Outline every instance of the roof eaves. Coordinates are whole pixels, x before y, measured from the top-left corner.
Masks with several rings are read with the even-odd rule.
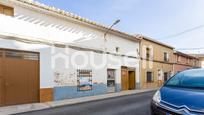
[[[77,20],[83,22],[96,26],[102,29],[110,29],[110,32],[111,31],[115,33],[125,35],[123,36],[129,37],[136,40],[140,41],[141,39],[138,38],[125,32],[120,31],[115,29],[111,29],[109,27],[95,22],[77,15],[63,10],[53,7],[51,7],[47,5],[34,1],[30,0],[10,0],[12,1],[16,1],[26,4],[30,5],[46,10],[54,12],[58,14],[72,18]]]
[[[150,41],[163,46],[173,49],[176,49],[174,47],[161,42],[146,36],[140,35],[142,38],[143,39]]]
[[[176,50],[174,50],[174,54],[182,55],[183,56],[191,58],[198,59],[196,56],[190,55]]]

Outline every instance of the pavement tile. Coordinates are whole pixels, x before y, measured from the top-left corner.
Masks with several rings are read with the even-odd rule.
[[[32,111],[46,109],[56,107],[68,105],[76,104],[80,103],[93,101],[105,99],[116,97],[128,95],[140,93],[151,91],[157,90],[157,88],[155,89],[138,90],[123,91],[121,92],[107,94],[94,96],[85,97],[73,99],[69,99],[65,100],[57,101],[42,103],[37,103],[29,104],[19,105],[4,107],[0,107],[0,115],[4,115],[20,113]]]

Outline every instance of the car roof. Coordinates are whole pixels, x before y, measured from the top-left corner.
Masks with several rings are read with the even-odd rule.
[[[192,76],[190,75],[195,76],[203,76],[204,78],[204,69],[202,68],[199,68],[195,69],[191,69],[185,70],[179,73],[181,73],[182,74],[189,75]]]
[[[197,72],[204,71],[204,68],[197,68],[195,69],[188,69],[183,72]]]

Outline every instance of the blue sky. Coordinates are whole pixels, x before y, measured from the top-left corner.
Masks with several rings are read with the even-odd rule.
[[[177,48],[200,48],[200,47],[204,48],[204,0],[35,0],[42,3],[62,9],[66,11],[71,12],[94,21],[107,25],[111,25],[116,19],[120,19],[121,21],[115,28],[130,34],[140,34],[151,37],[158,40],[171,45]],[[178,34],[184,31],[184,34]]]

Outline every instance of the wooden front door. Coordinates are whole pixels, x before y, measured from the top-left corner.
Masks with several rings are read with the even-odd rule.
[[[4,85],[3,72],[3,54],[1,50],[0,51],[0,106],[4,105],[3,104],[4,96],[3,97],[4,92],[4,88],[5,90]]]
[[[122,67],[121,70],[121,89],[124,90],[132,90],[136,88],[135,82],[136,84],[135,77],[135,72],[134,68],[132,68]]]
[[[39,100],[39,58],[38,54],[34,53],[29,53],[25,52],[5,50],[3,53],[4,53],[4,57],[2,59],[3,65],[2,63],[3,70],[2,68],[3,73],[2,75],[3,81],[1,86],[3,86],[2,91],[0,97],[4,97],[2,99],[1,106],[8,105],[12,105],[29,103],[38,102]]]
[[[124,90],[128,90],[129,88],[129,80],[128,73],[128,69],[124,67],[122,67],[121,70],[121,89]]]
[[[129,90],[131,90],[135,89],[135,81],[136,83],[135,78],[135,71],[129,71]]]

